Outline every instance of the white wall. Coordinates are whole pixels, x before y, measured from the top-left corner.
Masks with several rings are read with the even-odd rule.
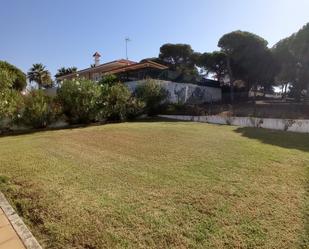
[[[188,121],[202,122],[216,124],[229,125],[233,125],[243,127],[251,127],[271,129],[277,130],[297,132],[304,133],[309,133],[309,120],[276,119],[266,118],[239,117],[233,117],[211,116],[195,116],[173,115],[159,115],[159,117]]]
[[[169,93],[169,102],[174,103],[200,104],[207,102],[217,102],[221,101],[222,97],[222,93],[221,88],[218,88],[206,86],[201,86],[188,83],[179,83],[168,81],[156,80],[156,82],[166,89]],[[127,85],[130,90],[134,91],[138,85],[146,83],[146,81],[142,80],[140,81],[126,82],[125,85]]]
[[[43,90],[45,94],[51,97],[55,97],[57,94],[57,92],[58,88],[56,87],[52,87],[54,88],[48,88]]]

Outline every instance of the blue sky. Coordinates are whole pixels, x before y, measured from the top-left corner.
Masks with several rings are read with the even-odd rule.
[[[253,32],[267,39],[271,46],[279,40],[295,32],[309,21],[309,0],[162,0],[51,0],[0,0],[0,60],[5,60],[19,67],[26,72],[33,63],[44,63],[54,76],[57,69],[63,66],[76,66],[80,69],[86,68],[93,62],[92,55],[95,51],[99,51],[102,56],[101,63],[125,57],[125,45],[124,40],[127,35],[132,40],[129,44],[129,58],[138,61],[144,58],[157,56],[161,45],[165,43],[186,43],[191,44],[194,50],[201,52],[217,50],[217,42],[223,34],[239,29]]]

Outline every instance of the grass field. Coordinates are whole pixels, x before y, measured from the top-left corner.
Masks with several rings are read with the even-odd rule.
[[[44,248],[84,248],[88,249],[101,248],[249,248],[278,249],[309,248],[309,135],[288,133],[257,129],[210,125],[186,122],[173,122],[161,121],[117,124],[68,130],[51,131],[8,137],[0,137],[0,188],[20,214]]]

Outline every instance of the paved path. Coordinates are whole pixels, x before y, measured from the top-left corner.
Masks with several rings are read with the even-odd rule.
[[[38,242],[24,223],[7,200],[4,195],[0,191],[0,249],[43,249]]]
[[[26,249],[16,232],[1,208],[0,209],[0,249]]]

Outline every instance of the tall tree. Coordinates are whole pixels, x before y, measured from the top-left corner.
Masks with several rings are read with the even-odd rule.
[[[165,44],[161,46],[160,50],[159,59],[170,66],[170,69],[178,72],[182,74],[182,75],[193,76],[197,76],[198,72],[196,66],[197,60],[199,56],[199,54],[195,53],[189,44]]]
[[[230,33],[223,36],[219,41],[218,45],[223,53],[225,53],[227,60],[227,68],[228,72],[231,82],[231,100],[233,101],[234,98],[233,93],[234,83],[233,85],[234,80],[242,80],[246,82],[246,86],[247,92],[261,84],[265,85],[266,83],[271,84],[272,82],[272,77],[271,72],[266,65],[270,65],[272,60],[272,56],[268,49],[266,40],[252,33],[240,31],[235,31]],[[267,78],[265,77],[267,74]]]
[[[276,75],[276,83],[282,87],[283,95],[284,96],[286,96],[288,86],[292,84],[295,82],[296,76],[296,67],[297,61],[291,50],[290,46],[291,42],[291,38],[287,38],[280,41],[272,48],[272,52],[277,64],[279,65],[279,69]]]
[[[291,49],[297,61],[296,68],[296,77],[295,82],[296,94],[301,95],[304,90],[307,90],[307,98],[309,98],[309,23],[308,23],[301,29],[295,34],[291,40]],[[301,96],[297,96],[298,98]]]
[[[279,66],[273,54],[270,49],[267,48],[264,52],[265,53],[261,53],[260,57],[258,57],[255,71],[256,75],[253,75],[253,81],[252,79],[254,90],[256,91],[258,87],[263,90],[265,95],[266,90],[267,91],[273,91],[273,87],[275,84],[275,77],[279,70]]]
[[[36,82],[38,85],[39,89],[44,88],[49,88],[53,86],[53,81],[52,81],[50,73],[43,64],[39,63],[37,64],[33,64],[33,65],[28,72],[27,76],[30,82]]]
[[[226,54],[222,52],[218,51],[215,51],[211,53],[204,53],[200,55],[197,64],[197,66],[201,67],[206,73],[206,75],[213,74],[214,74],[214,78],[219,81],[222,82],[225,77],[228,73],[227,66],[227,61]]]
[[[194,63],[192,63],[192,56],[194,52],[190,45],[186,44],[165,44],[161,46],[160,51],[159,58],[164,61],[170,64],[175,66],[175,67],[183,65],[194,65]]]
[[[0,61],[0,71],[4,71],[8,73],[12,79],[13,80],[12,87],[13,88],[20,91],[24,89],[25,88],[27,84],[26,79],[26,74],[24,74],[21,70],[16,67],[5,61]]]
[[[298,100],[300,100],[305,90],[307,90],[307,97],[309,97],[309,22],[301,29],[296,33],[287,38],[280,41],[273,47],[273,52],[280,66],[280,70],[277,76],[277,80],[280,84],[285,85],[285,89],[289,83],[292,87],[292,95]]]

